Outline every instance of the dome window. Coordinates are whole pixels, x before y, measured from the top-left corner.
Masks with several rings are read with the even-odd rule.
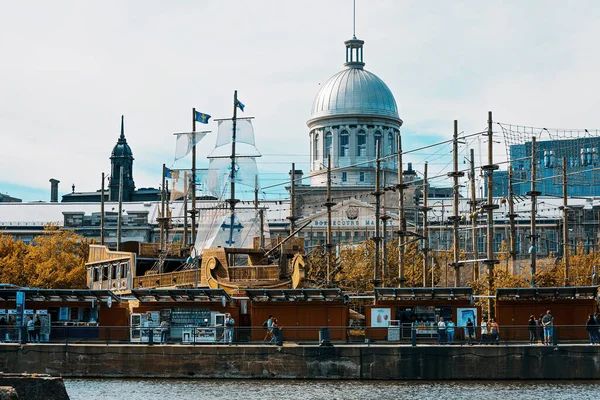
[[[358,132],[357,139],[357,156],[361,157],[365,157],[367,156],[366,149],[367,149],[366,144],[366,133],[362,130]]]
[[[378,157],[381,155],[382,149],[382,136],[381,132],[376,132],[374,135],[374,142],[373,147],[374,145],[373,151],[374,157]],[[377,150],[379,144],[379,153],[381,154],[377,154]]]
[[[387,155],[390,155],[394,153],[395,146],[394,145],[394,134],[392,133],[388,133],[388,148]]]
[[[349,156],[349,135],[347,131],[342,131],[340,135],[340,155],[341,157],[345,157]]]
[[[332,147],[333,145],[332,135],[331,132],[327,132],[325,136],[325,146],[324,153],[325,157],[332,155],[333,149]]]
[[[319,159],[319,136],[320,135],[316,134],[314,136],[314,141],[313,145],[314,149],[313,148],[314,159],[315,161]]]

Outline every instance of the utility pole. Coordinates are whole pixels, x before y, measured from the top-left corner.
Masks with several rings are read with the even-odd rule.
[[[453,261],[452,265],[454,268],[454,287],[460,287],[460,275],[459,252],[459,224],[460,220],[459,211],[459,177],[464,176],[464,173],[458,170],[458,121],[454,120],[453,151],[453,172],[448,173],[448,176],[453,178],[453,215],[447,219],[453,223]],[[448,282],[445,283],[449,286]]]
[[[429,163],[425,162],[424,167],[423,190],[423,206],[420,208],[423,213],[423,245],[422,249],[423,253],[423,287],[427,286],[426,282],[427,280],[427,269],[429,261],[428,252],[429,251],[428,244],[428,212],[431,208],[428,207],[428,183],[427,179],[428,173],[428,164]],[[432,281],[432,287],[433,285],[433,279]],[[433,278],[433,272],[432,275]]]
[[[385,282],[387,272],[388,268],[387,263],[387,222],[390,217],[387,215],[386,208],[386,197],[385,190],[384,188],[382,208],[383,210],[383,214],[380,218],[382,222],[382,273],[381,277],[383,282]],[[385,189],[386,186],[386,175],[384,174],[383,181],[383,185]]]
[[[493,171],[499,169],[498,165],[493,164],[493,135],[492,124],[493,126],[492,112],[488,111],[488,130],[487,134],[488,144],[488,164],[482,167],[487,174],[487,203],[483,207],[487,212],[487,235],[486,242],[487,252],[485,263],[488,268],[488,296],[487,312],[489,318],[493,318],[495,313],[493,297],[494,275],[494,265],[499,262],[494,259],[494,240],[493,211],[500,206],[493,204]]]
[[[327,197],[325,205],[327,209],[327,227],[326,250],[326,286],[329,287],[331,279],[330,278],[332,263],[332,249],[333,245],[332,240],[332,219],[331,208],[336,204],[332,201],[331,194],[331,186],[332,182],[331,177],[331,156],[329,153],[327,160]]]
[[[259,230],[259,245],[261,249],[264,249],[264,218],[263,209],[259,209],[259,194],[258,179],[258,175],[255,175],[255,180],[254,201],[255,213],[259,215],[259,221],[260,225]]]
[[[508,170],[509,187],[508,188],[509,191],[508,196],[509,210],[510,232],[510,257],[512,265],[511,266],[511,273],[514,277],[518,274],[517,265],[517,261],[516,242],[517,236],[515,219],[517,215],[514,210],[514,196],[513,177],[513,173],[512,166],[509,165]]]
[[[120,166],[120,173],[119,171],[120,178],[119,183],[118,206],[118,210],[117,233],[117,251],[121,251],[121,237],[122,231],[121,233],[122,225],[122,209],[123,187],[123,166]]]
[[[105,210],[105,206],[104,202],[105,202],[104,198],[105,194],[105,188],[104,184],[105,180],[105,173],[102,173],[101,195],[101,201],[100,208],[101,206],[100,214],[101,212],[100,221],[100,235],[101,245],[105,245],[105,233],[104,229],[105,217],[104,218]]]
[[[478,240],[479,236],[478,231],[478,215],[476,195],[476,189],[474,155],[474,149],[470,149],[470,172],[471,200],[470,202],[472,235],[473,259],[478,261],[479,257]],[[475,283],[479,280],[479,262],[475,261],[473,264],[473,279]]]
[[[195,243],[196,235],[196,212],[197,214],[196,205],[196,110],[197,109],[193,108],[192,113],[192,133],[193,137],[192,158],[192,171],[191,194],[191,208],[192,208],[190,212],[191,216],[191,239],[192,243]],[[163,214],[163,218],[167,216]],[[235,127],[235,121],[234,124]]]
[[[399,250],[398,254],[399,274],[398,279],[399,287],[404,287],[406,281],[404,263],[405,250],[406,224],[404,208],[404,190],[406,189],[407,185],[403,183],[403,174],[402,149],[401,136],[398,135],[398,144],[397,177],[398,185],[397,183],[398,195],[399,220],[398,223],[399,227],[398,232],[398,242]]]
[[[537,198],[542,193],[536,190],[536,174],[537,168],[536,141],[536,137],[532,136],[531,161],[531,190],[526,194],[531,197],[530,231],[530,246],[529,250],[530,256],[531,287],[535,286],[535,279],[537,255],[537,239],[538,237],[536,229],[536,220]]]
[[[567,200],[568,202],[567,175],[567,170],[566,157],[562,157],[563,171],[563,257],[565,265],[564,282],[564,287],[569,286],[569,248],[568,213],[568,207]]]
[[[373,239],[375,243],[375,259],[374,278],[372,282],[375,289],[381,285],[380,270],[380,239],[381,241],[380,232],[380,195],[381,197],[380,184],[381,163],[380,156],[380,141],[376,141],[376,166],[375,191],[372,193],[375,197],[375,233]]]
[[[291,177],[290,196],[290,214],[288,218],[290,222],[290,234],[294,233],[296,229],[295,222],[297,218],[295,212],[296,209],[295,204],[295,163],[292,163]]]

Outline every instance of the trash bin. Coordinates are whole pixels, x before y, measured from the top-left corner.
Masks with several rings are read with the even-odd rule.
[[[327,328],[321,328],[319,332],[319,338],[320,346],[331,346],[330,335],[329,329]]]

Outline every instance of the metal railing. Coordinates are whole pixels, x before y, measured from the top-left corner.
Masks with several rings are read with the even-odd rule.
[[[458,327],[440,330],[434,327],[413,326],[408,324],[398,326],[386,327],[335,326],[323,327],[318,326],[304,327],[293,326],[269,329],[259,326],[224,327],[188,326],[171,326],[165,329],[159,327],[87,326],[52,326],[50,330],[40,330],[28,331],[26,327],[5,326],[0,329],[0,343],[53,343],[74,344],[78,343],[131,344],[154,345],[158,344],[175,345],[229,344],[249,344],[254,345],[291,343],[312,345],[316,344],[351,345],[405,345],[409,346],[432,345],[438,346],[497,345],[533,345],[600,344],[600,327],[591,328],[584,325],[555,325],[548,329],[537,326],[533,329],[526,326],[501,326],[496,330],[486,327],[477,326],[470,328]]]

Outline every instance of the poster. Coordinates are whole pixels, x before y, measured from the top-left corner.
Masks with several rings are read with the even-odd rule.
[[[389,322],[391,319],[391,308],[371,308],[371,327],[388,327]]]
[[[477,324],[477,308],[457,308],[457,326],[460,327],[466,327],[467,322],[469,318],[470,318],[474,326],[478,325]]]

